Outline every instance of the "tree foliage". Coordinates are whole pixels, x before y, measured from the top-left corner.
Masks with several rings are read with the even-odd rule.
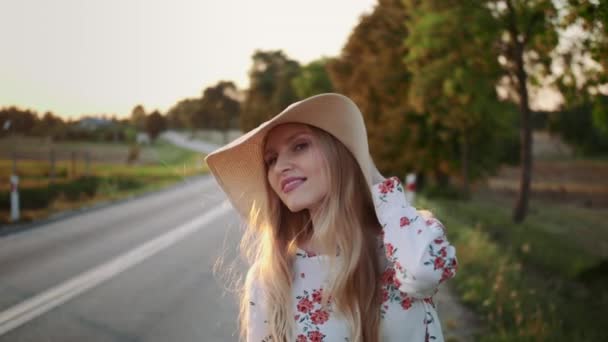
[[[422,115],[417,115],[408,103],[407,93],[411,75],[402,63],[407,50],[403,40],[408,36],[405,24],[407,14],[401,0],[380,0],[372,12],[361,17],[359,24],[355,27],[338,57],[329,61],[328,68],[335,89],[353,99],[362,110],[366,124],[371,152],[380,170],[386,173],[402,175],[409,171],[424,171],[438,166],[426,148],[430,148],[427,143],[429,130],[424,126],[425,120]]]
[[[247,91],[240,122],[240,126],[243,131],[248,131],[256,127],[261,123],[273,117],[289,105],[297,100],[296,94],[292,84],[293,80],[299,73],[300,66],[298,62],[289,58],[281,50],[275,51],[256,51],[253,57],[253,64],[249,73],[250,85]]]
[[[495,88],[500,76],[500,68],[493,48],[499,34],[489,9],[475,4],[452,1],[429,0],[423,2],[411,0],[405,2],[409,16],[406,22],[409,34],[406,43],[409,48],[405,61],[412,75],[409,90],[409,101],[415,110],[424,114],[429,126],[436,127],[435,142],[437,148],[434,154],[440,160],[447,161],[445,171],[450,174],[461,174],[464,193],[468,193],[469,176],[476,176],[495,170],[502,154],[492,152],[500,151],[506,137],[490,133],[499,129],[504,132],[513,132],[509,125],[512,118],[504,105],[499,102]]]
[[[146,114],[144,107],[141,105],[136,105],[138,106],[134,107],[131,113],[130,121],[133,126],[137,129],[140,130],[145,130]]]
[[[152,140],[156,139],[160,133],[166,129],[166,121],[164,117],[157,111],[155,111],[146,117],[145,123],[145,127],[146,131]]]
[[[299,100],[322,93],[334,92],[332,83],[326,68],[328,58],[323,58],[318,60],[313,61],[306,65],[300,68],[299,74],[292,80],[292,85]]]

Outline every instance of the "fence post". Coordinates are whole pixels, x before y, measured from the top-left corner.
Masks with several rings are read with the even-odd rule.
[[[76,153],[77,152],[73,151],[71,153],[71,178],[75,178],[76,176]]]
[[[15,175],[17,174],[17,156],[16,147],[13,147],[12,156],[12,174]]]
[[[55,166],[55,150],[52,148],[51,147],[50,154],[50,173],[49,171],[50,181],[52,183],[54,183],[56,175]]]
[[[86,176],[90,176],[90,151],[86,151],[85,154],[85,174]]]

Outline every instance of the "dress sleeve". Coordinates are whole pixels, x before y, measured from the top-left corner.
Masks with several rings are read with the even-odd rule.
[[[258,282],[254,279],[248,282],[249,296],[249,302],[247,314],[246,342],[266,342],[271,340],[269,330],[267,318],[267,311],[265,307],[265,302],[262,290]]]
[[[377,217],[383,228],[383,241],[387,258],[393,263],[395,271],[394,278],[400,290],[415,298],[426,298],[435,294],[440,283],[455,276],[457,265],[455,249],[448,241],[445,234],[445,228],[439,220],[431,216],[425,216],[407,202],[401,182],[397,177],[391,177],[380,183],[374,184],[371,189]]]

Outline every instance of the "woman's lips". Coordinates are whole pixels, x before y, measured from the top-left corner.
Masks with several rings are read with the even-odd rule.
[[[290,192],[291,191],[301,185],[307,179],[299,179],[288,182],[283,188],[283,192],[286,193]]]

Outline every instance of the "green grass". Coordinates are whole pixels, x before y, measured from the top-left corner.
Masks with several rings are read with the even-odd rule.
[[[159,142],[147,148],[157,162],[142,164],[110,163],[90,163],[88,175],[85,171],[85,165],[81,160],[76,167],[76,174],[73,174],[70,162],[63,161],[57,162],[56,171],[57,176],[54,182],[50,183],[48,176],[50,168],[47,161],[19,161],[18,168],[20,179],[20,201],[22,221],[28,221],[43,218],[53,213],[83,206],[87,206],[102,201],[115,200],[163,188],[192,176],[208,172],[202,154],[180,148],[167,143]],[[8,187],[0,187],[0,222],[8,223],[9,204]],[[11,172],[12,164],[11,160],[0,160],[0,175],[8,181],[8,177]]]
[[[604,263],[607,259],[608,233],[607,214],[602,212],[536,202],[532,202],[530,214],[522,225],[516,225],[511,222],[511,203],[494,198],[484,197],[475,197],[470,201],[428,199],[419,197],[418,207],[430,209],[444,222],[448,230],[448,235],[457,249],[459,268],[454,283],[464,302],[473,307],[487,324],[487,332],[479,337],[479,341],[596,341],[608,339],[608,333],[605,329],[605,314],[608,301],[607,276]]]

